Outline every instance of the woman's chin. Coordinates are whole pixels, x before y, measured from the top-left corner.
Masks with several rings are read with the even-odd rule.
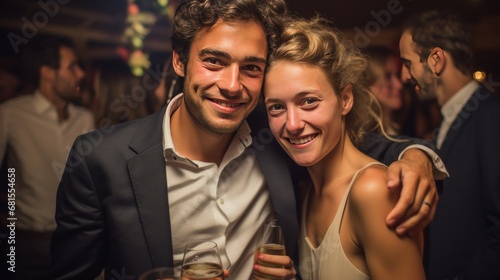
[[[314,165],[317,161],[318,160],[308,158],[298,157],[292,157],[295,163],[303,167],[308,167]]]

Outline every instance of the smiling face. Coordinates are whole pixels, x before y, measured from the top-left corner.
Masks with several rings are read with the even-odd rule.
[[[319,162],[333,152],[343,135],[343,120],[342,116],[348,113],[351,107],[343,102],[343,98],[339,99],[323,71],[318,67],[284,61],[277,61],[267,73],[264,88],[266,105],[270,127],[274,136],[292,159],[301,166],[310,166]]]
[[[182,63],[178,54],[174,51],[173,60],[174,69],[179,76],[185,77],[184,90],[184,105],[195,121],[210,131],[223,134],[234,132],[255,107],[258,101],[263,81],[267,54],[267,42],[262,26],[254,22],[225,22],[220,20],[211,27],[200,31],[193,40],[190,50],[187,65]]]
[[[389,85],[389,92],[387,100],[387,105],[390,109],[395,110],[400,110],[403,104],[402,95],[402,91],[401,93],[403,87],[400,78],[400,72],[401,66],[399,62],[399,58],[395,56],[390,58],[387,62],[385,66],[385,78]]]
[[[417,93],[424,95],[437,94],[436,87],[437,80],[427,63],[427,60],[422,62],[420,59],[420,55],[416,52],[416,45],[412,38],[410,31],[405,31],[402,35],[400,41],[400,50],[402,63],[403,65],[401,78],[404,82],[409,81],[416,85],[415,89]]]

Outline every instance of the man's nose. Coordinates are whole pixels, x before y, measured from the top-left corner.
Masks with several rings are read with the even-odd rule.
[[[79,81],[83,79],[85,75],[84,71],[82,70],[80,66],[77,65],[75,68],[74,72],[75,74],[76,80]]]
[[[410,72],[406,66],[402,66],[401,76],[401,80],[404,82],[408,82],[406,81],[411,80],[411,76]]]
[[[224,73],[222,79],[219,83],[219,84],[220,91],[230,95],[234,95],[240,93],[242,89],[241,79],[240,74],[240,70],[238,66],[237,65],[233,65],[224,69]]]

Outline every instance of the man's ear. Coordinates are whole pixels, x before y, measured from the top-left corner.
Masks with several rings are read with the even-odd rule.
[[[46,65],[44,65],[40,67],[39,71],[40,79],[43,80],[48,80],[52,81],[54,79],[55,71],[54,69]]]
[[[348,85],[343,91],[341,94],[340,102],[342,113],[344,116],[348,114],[352,108],[354,100],[353,102],[353,100],[352,85]]]
[[[175,51],[173,51],[172,58],[172,65],[175,72],[178,76],[183,77],[185,76],[185,66],[183,62],[182,62],[179,54]]]
[[[444,50],[438,47],[434,47],[431,51],[427,61],[429,66],[436,75],[439,76],[442,74],[445,68],[446,64],[446,58]]]

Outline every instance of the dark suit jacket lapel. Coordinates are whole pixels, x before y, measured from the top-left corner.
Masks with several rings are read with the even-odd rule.
[[[170,220],[166,176],[165,163],[163,155],[162,140],[162,123],[166,108],[144,120],[139,126],[131,142],[130,148],[138,154],[128,162],[128,167],[142,226],[150,254],[153,267],[168,266],[173,267],[173,256]]]
[[[456,139],[460,133],[460,126],[457,126],[457,120],[455,120],[449,129],[446,135],[440,150],[439,151],[439,155],[444,158],[446,158],[448,154],[451,150],[452,144]]]
[[[448,154],[451,150],[453,144],[459,136],[465,125],[471,118],[471,116],[483,100],[487,99],[490,95],[485,87],[480,87],[471,97],[453,122],[446,135],[442,145],[439,153],[441,157],[446,158]]]

